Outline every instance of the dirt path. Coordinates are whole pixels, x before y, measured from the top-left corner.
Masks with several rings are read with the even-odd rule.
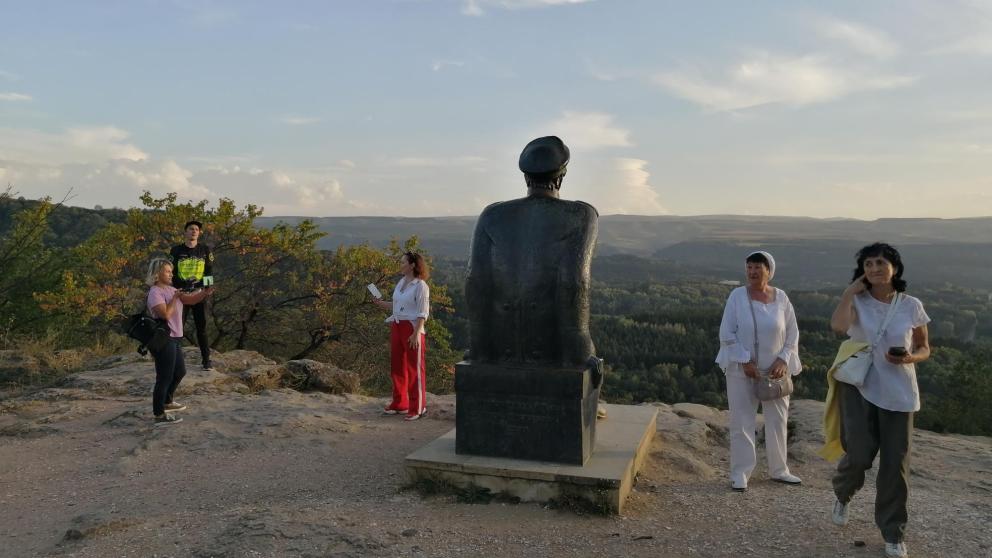
[[[428,419],[412,423],[378,414],[384,400],[278,390],[251,394],[223,373],[192,373],[180,393],[189,407],[181,424],[156,430],[149,422],[150,363],[135,361],[84,374],[70,386],[0,403],[0,556],[194,556],[198,557],[291,556],[323,557],[398,556],[563,556],[882,556],[882,541],[872,521],[873,478],[853,504],[851,524],[841,530],[829,523],[831,466],[815,456],[821,403],[801,400],[793,403],[794,440],[789,444],[793,471],[806,481],[798,488],[765,481],[762,464],[746,494],[729,491],[725,475],[727,451],[725,413],[694,405],[659,406],[658,436],[623,517],[597,517],[530,504],[461,504],[454,495],[422,496],[407,488],[402,457],[453,427],[453,398],[433,397]],[[992,554],[992,443],[989,439],[916,433],[908,542],[911,556],[987,556]]]

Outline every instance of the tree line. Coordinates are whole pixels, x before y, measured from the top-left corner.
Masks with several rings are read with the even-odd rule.
[[[383,314],[367,302],[366,283],[375,283],[388,294],[398,274],[396,261],[405,250],[424,251],[416,237],[392,241],[385,249],[362,244],[322,252],[316,242],[324,236],[309,219],[265,228],[254,225],[263,209],[222,199],[212,208],[206,201],[179,203],[174,193],[158,199],[146,192],[138,209],[100,211],[71,208],[50,200],[15,200],[9,191],[0,192],[0,339],[0,348],[15,347],[19,339],[43,335],[53,337],[59,348],[81,346],[117,330],[120,319],[140,309],[146,289],[142,282],[148,260],[181,242],[181,225],[192,218],[204,222],[205,240],[215,250],[218,284],[208,315],[209,344],[216,350],[250,349],[277,359],[316,358],[359,373],[369,393],[388,391],[389,347]],[[725,378],[714,362],[723,307],[731,288],[712,278],[696,277],[666,282],[655,280],[631,281],[625,278],[643,276],[642,270],[623,270],[624,263],[643,266],[642,260],[609,257],[609,273],[593,274],[591,333],[599,355],[607,361],[608,374],[603,397],[611,402],[694,402],[725,408]],[[916,425],[939,431],[992,435],[992,301],[989,292],[947,284],[922,286],[910,284],[910,292],[922,300],[931,319],[932,358],[917,367],[923,403]],[[433,259],[432,319],[428,321],[428,389],[438,394],[453,388],[453,366],[469,343],[464,294],[465,260]],[[789,290],[798,317],[803,373],[796,383],[796,398],[824,399],[827,370],[842,338],[829,330],[829,318],[841,290]]]

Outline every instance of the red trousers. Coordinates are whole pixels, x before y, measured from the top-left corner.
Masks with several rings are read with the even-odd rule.
[[[425,397],[426,393],[425,380],[426,358],[426,335],[421,332],[419,349],[414,349],[409,346],[408,338],[413,334],[414,326],[410,321],[391,322],[391,376],[393,385],[392,396],[392,402],[389,408],[399,411],[406,411],[408,415],[413,416],[423,413],[426,408]]]

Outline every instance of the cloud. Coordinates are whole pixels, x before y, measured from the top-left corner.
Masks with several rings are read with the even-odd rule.
[[[819,34],[824,37],[845,43],[856,51],[880,60],[890,58],[896,55],[899,51],[898,45],[883,32],[855,23],[832,18],[824,17],[815,22],[814,26]]]
[[[320,122],[321,119],[317,117],[313,117],[294,115],[286,115],[278,118],[278,121],[284,124],[296,126],[313,124]]]
[[[0,175],[4,180],[16,185],[21,194],[29,197],[56,196],[72,190],[73,204],[126,207],[135,205],[141,191],[148,190],[156,194],[175,192],[184,199],[202,199],[216,197],[210,189],[193,181],[191,172],[172,161],[139,160],[135,161],[119,159],[93,163],[67,163],[60,165],[42,165],[0,160]]]
[[[80,164],[104,162],[110,160],[123,160],[140,161],[148,158],[147,154],[136,146],[127,142],[130,133],[115,127],[76,128],[69,129],[61,133],[51,133],[25,129],[0,128],[0,151],[5,159],[22,163],[45,166],[57,166],[67,164]]]
[[[729,111],[776,103],[800,106],[831,101],[856,92],[904,87],[915,82],[916,78],[904,76],[884,75],[874,69],[841,66],[823,56],[784,57],[763,54],[730,68],[721,79],[709,79],[693,71],[666,72],[655,76],[654,81],[675,95],[714,110]]]
[[[462,7],[462,14],[472,16],[482,16],[485,12],[485,8],[494,8],[510,10],[516,10],[586,3],[594,0],[464,0]]]
[[[608,195],[601,198],[598,208],[601,214],[632,214],[645,215],[668,214],[668,210],[661,204],[659,195],[649,183],[650,174],[646,169],[648,162],[644,160],[633,158],[614,158],[609,166],[611,176],[611,180],[606,189]]]
[[[0,101],[31,101],[32,97],[29,95],[19,93],[11,92],[2,92],[0,95]]]
[[[463,67],[466,63],[459,61],[436,60],[432,62],[431,67],[432,71],[437,72],[441,71],[447,67]]]
[[[633,145],[629,138],[630,130],[618,127],[613,124],[614,117],[608,113],[588,112],[577,112],[565,111],[560,118],[548,124],[542,134],[551,134],[559,136],[570,148],[593,150],[608,147],[625,147]]]

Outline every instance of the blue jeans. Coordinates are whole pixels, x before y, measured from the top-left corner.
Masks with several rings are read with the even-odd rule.
[[[156,417],[165,413],[165,405],[172,402],[175,391],[186,373],[186,369],[180,342],[182,338],[172,337],[161,351],[152,351],[155,363],[156,379],[153,394],[153,412]]]

